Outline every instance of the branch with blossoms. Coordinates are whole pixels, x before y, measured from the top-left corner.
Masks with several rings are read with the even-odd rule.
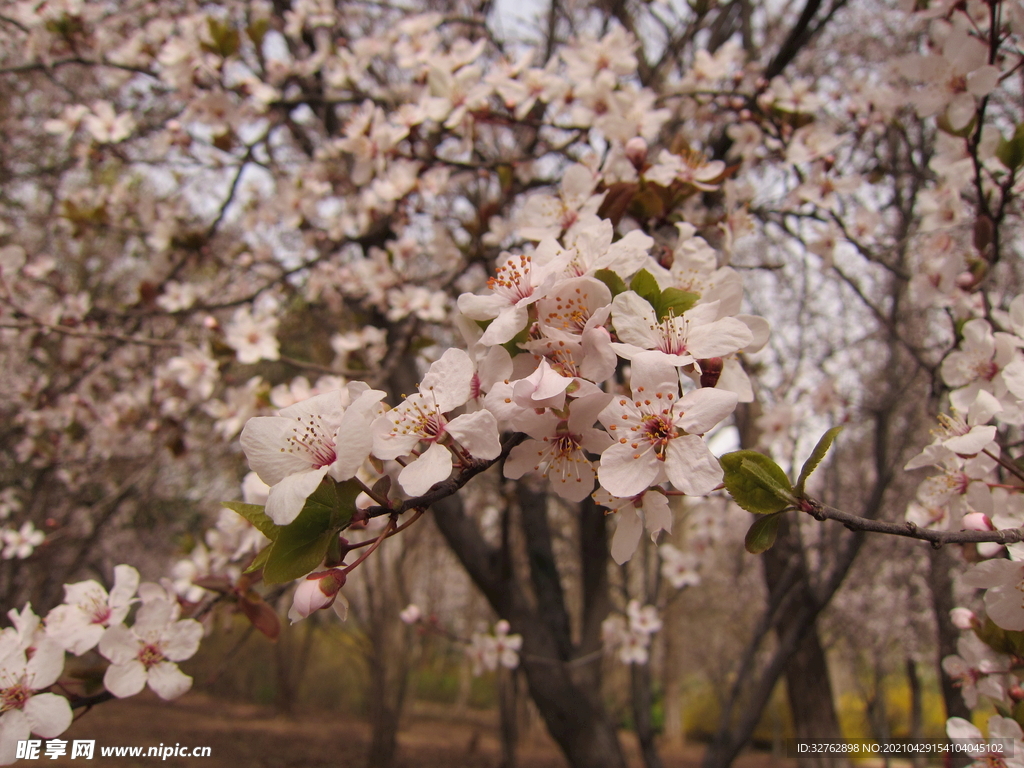
[[[420,510],[429,508],[435,503],[456,493],[473,478],[493,466],[507,459],[510,452],[528,436],[524,433],[515,433],[506,438],[502,444],[502,449],[498,456],[492,459],[473,460],[462,467],[458,474],[448,480],[436,484],[426,493],[420,496],[405,500],[393,507],[377,505],[366,507],[363,511],[367,518],[371,518],[386,515],[400,515],[410,510]]]

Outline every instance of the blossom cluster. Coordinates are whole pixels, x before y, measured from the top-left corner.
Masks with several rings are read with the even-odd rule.
[[[94,649],[109,662],[102,681],[107,691],[119,698],[134,696],[147,686],[163,699],[174,699],[191,689],[192,679],[179,670],[178,663],[195,655],[204,629],[198,621],[180,618],[181,607],[169,584],[140,583],[138,571],[128,565],[116,566],[114,584],[109,592],[94,580],[65,585],[65,600],[40,619],[27,604],[22,611],[12,610],[7,613],[13,625],[0,631],[0,765],[14,763],[18,741],[28,740],[30,733],[48,739],[60,735],[72,722],[72,708],[68,698],[50,691],[64,672],[66,652],[78,657]],[[134,608],[131,626],[125,623]]]
[[[629,664],[647,664],[649,660],[651,639],[653,635],[661,629],[663,625],[655,606],[651,605],[642,606],[638,600],[632,600],[627,604],[626,615],[614,614],[605,619],[602,625],[602,638],[606,652],[615,652],[622,663]]]
[[[391,408],[381,403],[387,394],[360,382],[289,405],[273,416],[252,417],[241,432],[241,442],[253,471],[269,486],[264,512],[279,527],[291,524],[323,481],[359,481],[367,491],[385,471],[408,498],[420,497],[454,472],[500,457],[502,432],[522,432],[526,438],[510,449],[502,469],[508,479],[534,473],[547,479],[555,493],[572,502],[582,501],[599,485],[597,501],[622,515],[611,549],[616,560],[624,563],[636,548],[644,523],[652,533],[671,529],[666,484],[676,493],[697,496],[712,492],[722,481],[722,469],[702,437],[730,415],[739,399],[751,399],[750,384],[738,361],[739,352],[758,348],[767,338],[767,326],[760,318],[738,315],[742,290],[737,273],[717,266],[714,253],[688,225],[680,225],[671,267],[664,267],[649,255],[652,239],[635,231],[614,243],[611,223],[592,214],[580,216],[561,240],[545,236],[531,252],[505,255],[484,295],[464,293],[459,300],[468,350],[448,349],[428,369],[413,393]],[[628,392],[613,381],[621,363],[630,365]]]
[[[466,649],[466,654],[472,665],[473,675],[479,675],[486,671],[494,671],[501,667],[512,670],[519,666],[519,652],[524,641],[520,634],[509,634],[510,626],[506,620],[500,620],[494,626],[493,633],[474,632]]]

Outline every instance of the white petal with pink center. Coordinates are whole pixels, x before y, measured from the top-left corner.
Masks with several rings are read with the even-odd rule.
[[[43,691],[55,682],[63,670],[64,652],[53,642],[42,636],[31,657],[27,658],[23,639],[15,630],[9,629],[0,634],[0,764],[10,764],[16,757],[17,742],[28,738],[30,732],[47,739],[61,734],[71,723],[72,711],[66,698]]]
[[[420,391],[410,396],[397,406],[376,419],[371,427],[374,455],[381,459],[390,460],[413,453],[421,442],[429,443],[427,449],[404,467],[399,476],[399,482],[405,492],[415,496],[423,495],[433,484],[447,479],[453,467],[453,459],[444,442],[452,438],[474,458],[493,459],[501,452],[497,422],[493,414],[485,410],[463,414],[449,421],[445,414],[467,402],[473,393],[474,364],[468,354],[460,350],[451,349],[432,365],[420,386]]]
[[[498,267],[494,277],[489,278],[488,286],[493,293],[482,296],[463,294],[458,298],[458,309],[472,320],[492,320],[479,341],[487,346],[507,343],[526,326],[528,315],[528,306],[539,300],[554,284],[557,277],[562,273],[571,255],[562,249],[552,237],[541,241],[533,255],[520,255],[506,254],[504,260]]]
[[[106,629],[123,621],[135,600],[133,599],[139,583],[139,573],[128,565],[118,565],[115,569],[115,583],[109,595],[101,585],[93,580],[65,585],[65,603],[51,610],[46,619],[47,634],[66,650],[76,655],[80,655],[96,646]]]
[[[175,663],[191,657],[198,649],[203,633],[202,624],[192,619],[178,620],[180,609],[176,601],[172,602],[161,588],[154,585],[142,585],[139,591],[144,602],[131,629],[121,624],[112,627],[105,632],[99,643],[99,653],[112,662],[104,677],[104,686],[118,698],[134,695],[147,685],[162,698],[169,699],[179,696],[190,688],[192,679],[179,671]]]
[[[612,304],[613,323],[620,342],[612,346],[620,356],[632,359],[646,350],[656,350],[666,363],[676,366],[688,365],[698,359],[726,356],[745,348],[754,341],[754,336],[747,324],[735,318],[729,317],[718,319],[719,301],[697,305],[679,316],[670,315],[659,322],[652,305],[633,291],[627,291],[615,297]]]
[[[367,427],[385,393],[351,384],[348,389],[321,394],[281,410],[278,416],[252,418],[246,424],[240,439],[251,467],[270,488],[265,511],[278,525],[287,525],[299,515],[306,500],[328,473],[338,482],[353,477],[370,453],[372,438]]]
[[[738,401],[735,393],[706,388],[693,391],[678,399],[678,376],[674,368],[664,363],[660,355],[649,353],[634,358],[631,385],[633,398],[617,397],[602,413],[600,419],[616,442],[602,454],[599,478],[602,486],[612,495],[625,498],[636,496],[652,485],[668,479],[680,490],[691,495],[705,495],[721,482],[722,470],[717,460],[699,436],[729,415]]]
[[[611,443],[607,434],[593,427],[594,421],[613,396],[602,393],[577,399],[570,404],[567,418],[549,411],[539,414],[527,410],[515,422],[516,428],[527,433],[532,438],[513,448],[504,467],[505,477],[516,479],[531,471],[538,472],[550,481],[556,493],[567,500],[578,502],[583,500],[593,489],[596,474],[592,463],[583,451],[598,454]]]

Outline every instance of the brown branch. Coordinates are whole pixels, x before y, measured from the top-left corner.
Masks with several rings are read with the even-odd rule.
[[[898,523],[866,518],[837,509],[808,498],[805,511],[819,521],[832,520],[840,522],[847,528],[854,531],[876,532],[916,539],[930,542],[936,549],[946,544],[957,544],[994,542],[1005,545],[1024,541],[1024,528],[1003,529],[992,531],[943,531],[921,528],[911,522]]]
[[[75,337],[99,340],[106,340],[155,347],[181,346],[181,342],[177,341],[124,335],[112,332],[90,331],[79,330],[71,327],[52,324],[34,319],[26,321],[16,322],[0,322],[0,328],[20,329],[24,330],[33,329],[45,332],[54,332]]]
[[[372,506],[365,509],[368,517],[376,517],[384,515],[401,514],[411,509],[418,508],[426,508],[443,499],[453,495],[474,477],[499,462],[504,460],[512,449],[527,437],[522,433],[515,433],[503,444],[501,452],[496,458],[489,460],[478,460],[466,467],[456,476],[448,480],[435,484],[426,494],[406,500],[394,508],[383,506]]]
[[[93,61],[78,57],[72,57],[46,63],[36,62],[0,68],[0,75],[7,74],[20,74],[35,71],[41,71],[48,72],[54,69],[68,65],[78,64],[76,65],[113,68],[145,75],[158,80],[158,75],[147,68],[104,61]]]

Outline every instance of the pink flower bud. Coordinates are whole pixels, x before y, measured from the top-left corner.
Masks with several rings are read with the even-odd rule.
[[[625,144],[625,153],[627,157],[637,170],[641,169],[646,161],[648,150],[647,142],[641,137],[633,137]]]
[[[414,604],[409,604],[404,610],[400,612],[400,617],[403,622],[407,624],[415,624],[421,620],[422,616],[421,608]]]
[[[293,598],[293,604],[288,616],[294,622],[307,617],[317,610],[329,607],[333,604],[346,580],[345,574],[338,568],[311,574],[302,581],[296,589]]]
[[[1022,689],[1020,685],[1015,684],[1010,687],[1007,692],[1010,699],[1015,703],[1024,700],[1024,689]]]
[[[950,617],[951,621],[955,627],[961,630],[970,630],[975,626],[977,619],[974,613],[966,608],[958,607],[950,610]]]
[[[964,516],[962,521],[964,530],[983,531],[990,531],[995,529],[987,516],[979,512],[972,512]]]

